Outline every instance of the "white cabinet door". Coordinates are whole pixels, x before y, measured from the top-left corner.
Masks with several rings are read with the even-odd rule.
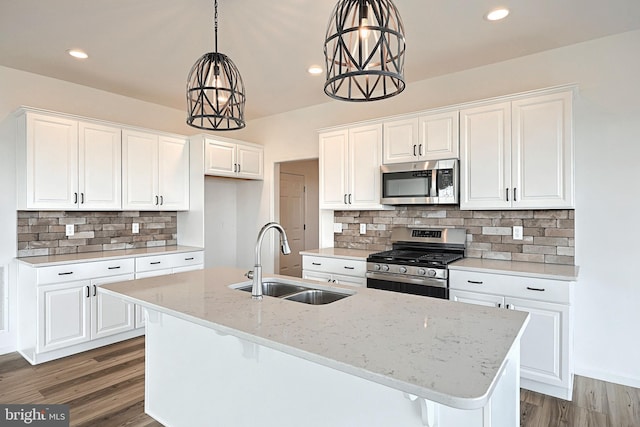
[[[159,205],[158,176],[158,139],[157,135],[125,129],[122,134],[123,154],[123,208],[137,210],[157,210]]]
[[[189,210],[189,141],[185,139],[163,136],[158,137],[158,194],[160,198],[159,205],[159,209],[164,210]]]
[[[133,274],[129,274],[91,280],[91,291],[92,295],[91,310],[91,339],[101,338],[134,329],[134,304],[113,296],[97,292],[97,287],[109,283],[131,280],[135,279]]]
[[[344,275],[337,274],[333,274],[331,279],[335,283],[359,287],[366,287],[366,277],[359,277]]]
[[[376,124],[349,129],[349,190],[347,200],[349,207],[362,209],[371,208],[380,208],[380,195],[381,191],[380,182],[380,170],[382,151],[382,124]]]
[[[548,384],[560,386],[566,385],[568,371],[569,325],[568,327],[569,306],[551,303],[512,298],[506,297],[505,302],[509,308],[530,313],[530,320],[521,340],[521,373],[522,377]]]
[[[534,208],[573,208],[573,152],[571,92],[560,93],[517,100],[512,102],[513,127],[512,144],[512,191],[513,207],[525,209]]]
[[[54,350],[89,341],[91,337],[90,330],[90,286],[88,281],[84,282],[73,282],[57,285],[45,286],[38,288],[39,307],[38,314],[39,333],[38,334],[39,352]]]
[[[347,191],[348,133],[347,129],[320,134],[319,140],[319,175],[320,209],[344,209],[347,205]]]
[[[460,111],[460,124],[461,178],[460,199],[461,209],[506,208],[511,208],[511,199],[509,195],[511,183],[511,102],[504,102],[495,104],[467,109]]]
[[[79,208],[95,210],[119,210],[122,206],[121,190],[122,186],[121,147],[121,128],[86,122],[79,122]]]
[[[205,141],[205,174],[208,175],[224,176],[235,177],[237,169],[236,144],[234,143],[223,141],[218,141],[206,138]]]
[[[429,160],[450,159],[459,157],[459,112],[456,111],[441,113],[420,116],[419,121],[419,129],[418,152],[420,160]]]
[[[78,194],[78,121],[69,119],[27,112],[26,117],[26,166],[26,209],[52,209],[69,210],[77,208]]]
[[[408,118],[390,121],[385,121],[383,125],[383,164],[390,164],[410,162],[419,160],[418,145],[419,145],[418,138],[419,121],[417,117]]]
[[[315,271],[303,270],[302,275],[304,279],[306,279],[313,280],[321,282],[329,282],[333,279],[332,278],[331,274],[327,273],[319,272]]]
[[[263,179],[263,148],[255,147],[247,145],[237,144],[237,156],[238,162],[237,172],[238,177],[259,180]]]
[[[449,299],[453,301],[499,308],[503,307],[505,298],[498,296],[489,294],[485,294],[451,289],[449,295],[450,295]]]

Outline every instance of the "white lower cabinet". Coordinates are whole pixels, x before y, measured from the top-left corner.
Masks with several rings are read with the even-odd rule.
[[[23,262],[18,263],[18,351],[32,364],[41,363],[144,334],[144,312],[133,304],[98,291],[99,287],[108,283],[127,281],[137,278],[169,274],[203,268],[203,250],[141,257],[73,263],[39,267]],[[143,271],[137,273],[138,264]]]
[[[530,314],[530,319],[521,341],[521,387],[571,401],[573,388],[573,370],[572,357],[573,341],[571,304],[573,282],[508,275],[450,270],[450,300],[460,302],[506,309],[525,311]]]
[[[303,255],[303,270],[302,275],[304,279],[314,280],[324,282],[328,282],[361,287],[366,286],[366,262],[364,261],[341,258],[323,257],[317,256]]]

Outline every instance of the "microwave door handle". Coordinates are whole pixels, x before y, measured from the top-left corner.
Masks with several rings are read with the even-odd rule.
[[[429,197],[433,198],[438,197],[437,187],[438,171],[439,170],[433,170],[432,172],[431,187]]]

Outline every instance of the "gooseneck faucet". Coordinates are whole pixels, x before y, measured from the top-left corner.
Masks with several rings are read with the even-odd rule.
[[[262,278],[261,255],[261,247],[264,236],[269,229],[274,228],[280,232],[280,236],[281,250],[284,255],[287,255],[291,253],[285,230],[281,225],[275,222],[270,222],[263,226],[258,235],[255,248],[255,261],[254,270],[247,273],[247,277],[252,278],[252,299],[262,299]]]

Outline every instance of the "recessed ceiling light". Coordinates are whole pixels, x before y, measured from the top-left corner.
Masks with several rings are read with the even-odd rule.
[[[308,72],[313,75],[317,75],[322,74],[323,70],[321,66],[317,65],[313,65],[308,68]]]
[[[506,18],[509,14],[509,10],[505,8],[499,8],[493,10],[489,12],[485,15],[485,18],[490,21],[495,21],[500,20]]]
[[[79,49],[71,49],[67,50],[67,53],[75,58],[82,59],[86,59],[88,58],[88,54],[85,52]]]

